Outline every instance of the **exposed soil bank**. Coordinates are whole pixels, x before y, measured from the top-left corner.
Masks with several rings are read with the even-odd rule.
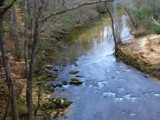
[[[159,80],[160,78],[160,35],[158,35],[152,34],[154,35],[149,35],[136,39],[132,40],[130,43],[126,43],[122,45],[119,46],[120,50],[120,59],[124,61],[126,63],[134,66],[142,71],[147,73],[152,76],[157,77]]]

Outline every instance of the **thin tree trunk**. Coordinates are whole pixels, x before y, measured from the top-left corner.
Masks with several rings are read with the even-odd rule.
[[[33,95],[32,90],[33,92],[32,88],[33,84],[34,71],[33,66],[33,60],[32,60],[29,63],[29,49],[28,51],[29,44],[32,45],[32,37],[33,39],[32,26],[33,24],[32,19],[33,15],[31,13],[31,8],[30,8],[32,4],[30,3],[34,1],[26,0],[25,5],[25,14],[29,16],[29,22],[27,22],[27,18],[26,16],[25,21],[24,36],[25,34],[24,39],[25,39],[24,44],[24,51],[25,59],[26,75],[27,81],[26,96],[26,100],[28,112],[28,120],[34,120],[35,118],[33,100]],[[33,58],[33,52],[31,54],[31,59],[34,59]],[[29,27],[29,32],[28,32],[27,27],[28,25]],[[28,34],[29,33],[29,40],[28,38]],[[33,51],[35,50],[31,50]],[[28,24],[29,23],[31,24]]]
[[[121,43],[120,29],[121,27],[120,28],[120,23],[118,22],[117,9],[117,0],[115,0],[113,3],[113,17],[112,15],[113,20],[115,33],[117,41],[117,43]]]
[[[27,94],[26,92],[27,98],[27,103],[28,111],[29,117],[28,115],[29,119],[28,117],[29,120],[34,120],[34,116],[35,118],[34,113],[33,98],[32,89],[34,77],[34,73],[36,60],[38,52],[39,44],[39,34],[40,36],[39,27],[39,18],[36,18],[35,24],[34,35],[33,37],[34,39],[32,50],[30,65],[29,70],[29,74],[28,78],[29,77],[27,81],[27,92],[26,90]]]
[[[155,19],[158,19],[159,15],[158,17],[158,2],[159,4],[158,0],[155,0]]]
[[[27,16],[28,11],[27,13],[28,9],[28,6],[27,8],[28,4],[28,1],[26,0],[25,3],[24,7],[25,13],[26,15],[25,14],[24,27],[24,55],[25,61],[26,75],[27,81],[29,78],[28,79],[29,73],[29,60],[28,56],[29,56],[28,44],[28,40],[27,35],[28,35],[27,24],[27,19],[26,14]]]
[[[12,112],[12,119],[15,120],[19,120],[18,108],[15,89],[13,82],[13,80],[11,74],[9,59],[6,51],[6,47],[5,42],[3,36],[3,15],[4,14],[0,13],[1,14],[0,19],[0,45],[2,54],[3,64],[5,69],[6,79],[8,84],[9,96],[11,100]]]
[[[40,105],[41,93],[41,86],[39,85],[38,97],[37,100],[38,98],[37,105],[37,106],[35,110],[35,116],[37,116],[37,113],[39,109]]]
[[[118,47],[117,44],[117,40],[114,27],[114,21],[111,13],[108,7],[107,6],[106,4],[107,11],[110,17],[112,26],[112,32],[115,45],[115,49],[119,48]]]
[[[14,37],[15,52],[15,58],[19,60],[21,59],[21,53],[22,55],[21,51],[20,44],[20,39],[18,31],[17,19],[16,10],[15,12],[15,8],[16,7],[12,6],[11,11],[11,15],[12,25],[12,29]]]
[[[126,6],[125,4],[124,6],[125,10],[127,13],[132,23],[132,24],[135,28],[136,29],[137,29],[137,25],[134,21],[129,11]]]

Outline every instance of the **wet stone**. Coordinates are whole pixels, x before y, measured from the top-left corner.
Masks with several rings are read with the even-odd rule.
[[[77,62],[76,64],[75,62],[74,66],[78,66]]]
[[[55,107],[62,108],[67,108],[72,102],[62,98],[55,98],[53,101],[53,103],[57,106]]]
[[[79,85],[81,85],[83,82],[75,78],[72,78],[70,84]]]
[[[67,85],[68,84],[67,81],[62,81],[63,86],[64,85]]]
[[[146,78],[149,78],[149,75],[145,75]]]
[[[56,87],[62,87],[62,84],[56,84]]]
[[[54,67],[51,65],[47,65],[44,67],[50,70]]]
[[[70,71],[69,74],[75,74],[79,73],[79,71],[73,70],[74,71]]]

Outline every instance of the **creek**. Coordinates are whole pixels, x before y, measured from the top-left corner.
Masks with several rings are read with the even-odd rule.
[[[130,66],[126,65],[122,62],[116,62],[115,56],[113,55],[114,51],[114,42],[112,36],[111,26],[109,17],[105,16],[98,20],[94,23],[88,26],[83,27],[74,29],[71,33],[63,42],[64,44],[57,48],[58,55],[57,60],[54,61],[54,66],[57,71],[52,70],[59,76],[53,84],[61,84],[64,80],[68,83],[70,82],[72,78],[76,78],[83,82],[83,84],[78,86],[69,84],[58,87],[53,95],[55,97],[60,97],[69,99],[73,102],[66,111],[63,116],[56,119],[61,120],[160,120],[160,82],[149,78],[145,77],[145,74],[141,72]],[[120,18],[121,24],[121,28],[120,32],[121,36],[123,42],[127,42],[132,39],[133,35],[130,35],[130,30],[131,30],[127,21],[127,16],[123,14]],[[79,72],[76,74],[68,74],[73,70]],[[54,56],[54,53],[50,53],[50,55]]]

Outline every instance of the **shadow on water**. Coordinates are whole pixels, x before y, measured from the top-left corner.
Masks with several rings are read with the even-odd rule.
[[[144,74],[126,65],[121,62],[117,63],[114,56],[113,57],[114,45],[111,29],[109,21],[109,18],[106,16],[94,24],[93,26],[74,29],[69,37],[64,40],[65,46],[61,47],[58,53],[61,57],[60,61],[55,61],[61,66],[56,66],[60,71],[55,71],[59,76],[55,82],[55,84],[65,81],[69,83],[72,78],[76,78],[84,82],[82,85],[78,86],[68,84],[61,87],[57,87],[53,97],[65,97],[73,102],[66,112],[64,116],[57,118],[59,120],[124,120],[158,120],[160,117],[160,103],[159,105],[160,97],[160,84],[157,82],[144,77]],[[123,42],[127,42],[129,40],[133,37],[129,34],[130,30],[127,24],[127,16],[123,15],[120,17],[122,23],[121,32],[121,37],[123,38]],[[73,70],[79,71],[79,73],[72,75],[68,73]],[[66,67],[62,67],[63,64],[66,64]]]

